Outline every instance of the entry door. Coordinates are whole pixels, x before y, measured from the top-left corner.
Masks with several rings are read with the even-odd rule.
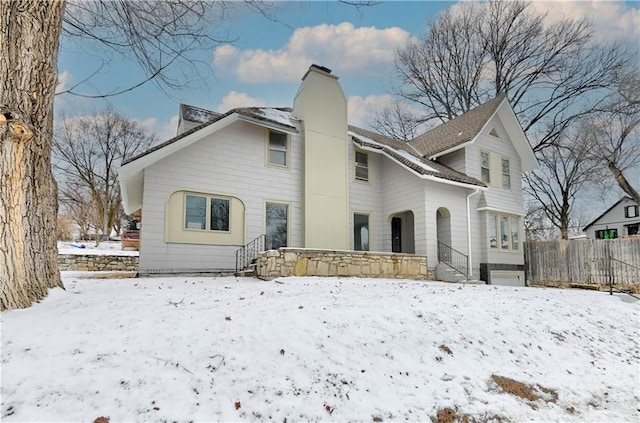
[[[400,253],[402,249],[401,230],[402,226],[402,222],[401,218],[393,217],[391,221],[392,245],[392,252]]]

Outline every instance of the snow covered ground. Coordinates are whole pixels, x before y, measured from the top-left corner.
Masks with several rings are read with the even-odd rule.
[[[598,292],[534,288],[470,286],[429,282],[364,279],[282,278],[269,283],[247,278],[173,278],[86,280],[65,276],[66,290],[54,289],[45,300],[29,309],[2,313],[1,418],[7,422],[66,421],[88,422],[105,415],[113,422],[192,421],[427,421],[446,408],[482,421],[638,422],[640,418],[640,305]],[[496,382],[501,376],[533,386],[541,399],[529,400],[504,392]]]

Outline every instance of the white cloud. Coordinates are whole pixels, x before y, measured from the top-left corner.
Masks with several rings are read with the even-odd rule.
[[[229,45],[219,46],[214,52],[213,63],[218,72],[235,74],[243,82],[260,83],[278,81],[297,81],[312,62],[329,67],[338,75],[344,75],[350,73],[379,74],[385,72],[392,66],[396,49],[406,44],[410,37],[409,32],[397,27],[381,29],[373,27],[354,27],[352,23],[345,22],[337,25],[324,24],[313,27],[305,27],[296,29],[286,45],[282,49],[272,50],[253,49],[241,50]]]
[[[72,79],[72,74],[68,71],[66,70],[61,73],[58,74],[57,84],[55,92],[58,93],[63,91],[67,89],[67,86]]]
[[[393,99],[392,95],[385,94],[383,95],[371,95],[366,97],[356,96],[352,96],[348,98],[348,108],[349,124],[365,128],[370,128],[375,114],[387,105],[392,103]]]
[[[235,91],[231,91],[223,98],[220,104],[217,108],[217,112],[225,113],[230,110],[234,108],[243,107],[262,107],[266,105],[266,101],[260,98],[252,97],[245,93],[240,93]]]
[[[622,40],[626,39],[637,43],[640,38],[640,10],[629,6],[622,1],[588,1],[567,0],[563,1],[532,1],[532,7],[547,14],[546,21],[550,23],[557,22],[565,18],[581,19],[586,18],[592,22],[596,39],[603,41]]]

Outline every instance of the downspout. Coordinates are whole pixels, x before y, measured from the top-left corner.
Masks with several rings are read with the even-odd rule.
[[[474,196],[480,192],[480,190],[478,187],[474,192],[470,194],[466,197],[467,215],[467,224],[468,246],[468,257],[466,281],[469,282],[469,277],[472,271],[472,251],[471,230],[470,207],[470,197]]]

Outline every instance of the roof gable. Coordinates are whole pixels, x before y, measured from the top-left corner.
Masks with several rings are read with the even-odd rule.
[[[629,200],[635,203],[632,198],[627,196],[623,196],[623,197],[619,199],[619,200],[606,210],[600,215],[582,229],[585,231],[590,227],[597,223],[598,221],[604,217],[623,201],[625,200]]]
[[[410,141],[408,143],[424,157],[433,159],[462,148],[474,142],[477,138],[496,116],[500,119],[521,160],[521,171],[527,171],[537,168],[538,164],[529,142],[521,127],[515,114],[507,99],[505,94],[500,94],[495,98],[426,132]]]
[[[493,116],[500,105],[506,98],[505,94],[500,94],[495,98],[436,127],[408,142],[425,157],[432,157],[441,153],[462,145],[473,140],[482,130],[492,116]]]
[[[153,147],[138,155],[124,160],[118,171],[125,213],[129,214],[142,207],[143,188],[143,172],[145,168],[181,150],[239,120],[290,133],[298,133],[297,121],[291,116],[291,108],[238,108],[213,118],[158,145]]]

